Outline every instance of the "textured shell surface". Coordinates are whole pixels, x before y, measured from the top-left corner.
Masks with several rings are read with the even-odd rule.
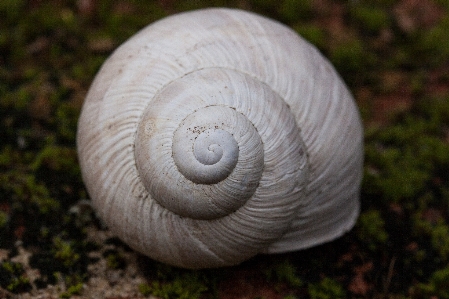
[[[80,116],[77,135],[78,152],[83,178],[97,214],[117,236],[134,249],[157,260],[180,267],[193,268],[217,267],[237,264],[259,253],[277,253],[302,249],[335,239],[351,229],[359,213],[359,191],[362,174],[363,152],[362,127],[358,111],[350,93],[330,63],[310,44],[284,25],[256,14],[234,9],[217,8],[187,12],[171,16],[156,22],[143,29],[118,48],[103,65],[90,88]]]

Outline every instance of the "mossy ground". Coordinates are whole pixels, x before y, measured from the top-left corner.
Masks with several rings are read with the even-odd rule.
[[[0,7],[0,297],[29,296],[51,289],[54,297],[89,297],[89,284],[109,289],[125,281],[130,285],[126,292],[108,296],[142,297],[151,295],[166,298],[428,298],[449,298],[449,2],[445,0],[398,0],[341,1],[319,0],[154,1],[143,4],[139,1],[74,0],[42,1],[2,0]],[[365,174],[362,191],[362,214],[355,228],[340,239],[311,249],[283,255],[259,256],[236,267],[217,270],[192,271],[177,269],[152,261],[133,252],[119,241],[109,237],[100,240],[98,236],[106,233],[92,212],[80,175],[75,146],[77,118],[86,92],[97,70],[112,50],[145,25],[173,13],[209,6],[237,7],[258,12],[285,23],[316,45],[333,63],[352,91],[360,108],[366,129]]]

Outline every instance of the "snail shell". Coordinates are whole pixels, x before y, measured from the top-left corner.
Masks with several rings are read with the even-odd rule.
[[[83,178],[99,217],[125,242],[133,248],[159,261],[186,268],[216,267],[237,264],[259,253],[276,253],[301,249],[331,240],[341,235],[353,226],[359,212],[359,188],[362,175],[362,127],[358,111],[348,90],[330,63],[312,46],[291,30],[276,22],[248,12],[230,9],[204,9],[170,16],[143,29],[116,50],[101,68],[89,91],[80,116],[77,143]]]

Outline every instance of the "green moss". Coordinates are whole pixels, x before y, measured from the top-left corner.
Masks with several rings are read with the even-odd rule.
[[[53,284],[62,279],[67,287],[73,286],[78,284],[84,282],[87,277],[87,267],[91,259],[88,258],[89,251],[93,249],[89,245],[85,240],[85,235],[77,229],[75,220],[69,220],[65,219],[60,228],[55,231],[60,233],[55,237],[55,232],[47,229],[40,230],[39,236],[37,241],[42,250],[34,254],[30,259],[30,266],[34,268],[39,269],[41,276],[37,283],[44,288],[48,284]]]
[[[443,7],[447,10],[449,10],[449,1],[447,0],[436,0],[434,1]]]
[[[13,293],[19,293],[28,291],[31,289],[31,285],[28,279],[25,275],[25,272],[22,265],[20,263],[16,263],[5,261],[7,262],[0,263],[0,287],[4,288]]]
[[[20,16],[24,6],[26,5],[26,1],[20,0],[5,0],[0,3],[0,15],[4,21],[12,22],[18,18]]]
[[[449,144],[443,141],[444,130],[449,124],[449,106],[446,99],[435,99],[426,101],[416,107],[412,113],[403,116],[397,124],[367,134],[365,151],[366,159],[366,168],[364,180],[364,192],[370,194],[388,202],[394,202],[409,201],[413,198],[418,198],[428,190],[435,194],[434,199],[441,198],[439,194],[449,187],[445,179],[449,165]]]
[[[0,231],[4,230],[4,228],[5,230],[8,223],[9,219],[9,217],[8,213],[4,212],[5,211],[0,211]]]
[[[342,41],[330,49],[330,53],[329,58],[344,79],[349,84],[355,84],[358,82],[362,82],[366,79],[364,76],[373,64],[374,60],[374,56],[360,39],[352,38],[351,39]]]
[[[390,19],[387,13],[384,9],[375,7],[370,7],[358,5],[354,5],[350,10],[351,15],[354,19],[358,25],[364,29],[364,32],[375,34],[379,33],[382,29],[387,28],[391,26]]]
[[[80,258],[80,256],[75,250],[72,243],[71,242],[63,241],[61,238],[57,237],[53,239],[53,254],[55,259],[58,263],[62,263],[63,267],[70,268],[77,264]]]
[[[445,221],[441,218],[438,219],[433,223],[429,221],[422,219],[422,216],[418,214],[413,219],[413,225],[414,223],[413,232],[414,236],[420,239],[426,239],[424,240],[429,241],[432,247],[438,254],[440,261],[445,263],[449,261],[449,227]]]
[[[437,297],[443,299],[449,299],[449,266],[443,269],[435,271],[430,278],[428,283],[422,283],[418,284],[416,288],[414,288],[416,295],[423,298],[430,298]]]
[[[300,25],[295,26],[294,28],[298,34],[299,34],[315,46],[321,49],[324,48],[325,44],[326,37],[325,32],[322,28],[312,25],[298,24]]]
[[[79,111],[71,105],[65,104],[61,104],[56,111],[56,116],[57,130],[58,136],[63,140],[74,143],[76,134],[77,122]]]
[[[74,295],[80,295],[82,292],[83,287],[83,283],[78,283],[78,284],[70,286],[66,291],[60,294],[60,298],[70,298]]]
[[[377,7],[390,8],[397,3],[397,0],[367,0],[363,2],[367,4],[365,5],[369,5],[373,7]]]
[[[68,146],[49,145],[42,148],[40,152],[35,157],[31,166],[36,176],[45,180],[45,184],[53,196],[59,198],[57,209],[63,209],[65,213],[60,213],[59,217],[67,213],[68,209],[78,201],[85,192],[81,178],[79,165],[78,163],[76,149]]]
[[[370,160],[377,156],[377,168],[382,170],[381,172],[374,169],[368,169],[364,180],[368,190],[372,190],[376,192],[385,194],[386,201],[397,202],[407,200],[416,194],[422,191],[425,186],[425,182],[429,180],[429,174],[420,167],[421,162],[417,161],[415,153],[412,149],[393,148],[367,148],[366,154]]]
[[[379,246],[384,246],[388,238],[388,234],[385,230],[385,224],[383,218],[378,210],[370,210],[362,213],[359,218],[357,225],[357,233],[358,237],[371,251],[375,251]]]
[[[118,251],[114,250],[108,250],[103,253],[103,256],[106,258],[107,266],[112,269],[117,269],[124,268],[126,265],[125,260],[121,254]]]
[[[140,293],[144,296],[148,296],[152,294],[152,290],[153,290],[151,286],[150,285],[146,283],[141,283],[143,284],[139,284],[138,288]]]
[[[311,7],[311,0],[285,0],[281,2],[278,11],[281,19],[287,22],[293,22],[299,20],[304,20],[310,17],[312,12]]]
[[[49,215],[59,209],[59,202],[50,197],[49,192],[45,185],[38,183],[33,175],[25,172],[17,171],[12,171],[5,174],[0,174],[0,195],[4,198],[8,198],[12,209],[16,211],[35,213],[38,215]]]
[[[446,223],[441,222],[436,225],[432,231],[431,236],[431,241],[433,248],[437,250],[442,260],[447,262],[449,258],[449,227]]]
[[[153,281],[151,284],[142,284],[138,287],[141,293],[146,296],[151,295],[165,299],[177,298],[182,299],[191,299],[200,298],[201,294],[208,290],[208,288],[203,278],[195,272],[187,273],[180,276],[175,277],[172,281],[168,282]]]
[[[427,57],[426,61],[428,61],[434,65],[440,65],[444,61],[449,61],[449,16],[447,16],[441,20],[439,24],[431,29],[420,32],[418,39],[417,46],[420,56]]]
[[[434,272],[447,264],[449,257],[449,228],[447,218],[448,205],[447,198],[449,187],[449,145],[446,138],[449,125],[449,102],[447,98],[429,99],[418,102],[409,112],[399,115],[394,124],[367,133],[366,142],[365,174],[363,182],[362,196],[366,210],[361,216],[357,225],[357,236],[361,241],[373,254],[385,256],[400,256],[396,262],[396,266],[402,268],[401,284],[412,286],[416,280],[426,279]],[[384,242],[386,232],[388,242]]]
[[[50,145],[45,147],[39,152],[34,161],[32,165],[32,169],[37,172],[44,174],[51,175],[57,174],[65,176],[70,178],[75,177],[79,177],[80,173],[79,166],[77,162],[77,156],[75,148],[60,146]]]
[[[302,286],[303,283],[296,273],[296,269],[293,264],[286,260],[282,261],[284,262],[277,263],[265,271],[266,278],[270,281],[285,282],[290,286],[296,288]]]
[[[332,279],[326,277],[318,283],[313,284],[309,284],[308,289],[309,295],[311,299],[333,299],[346,298],[346,294],[343,287],[339,283]]]

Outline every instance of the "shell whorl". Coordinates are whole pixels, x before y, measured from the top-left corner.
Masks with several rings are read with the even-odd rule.
[[[260,252],[279,252],[307,247],[335,238],[351,228],[358,213],[358,194],[361,175],[362,149],[362,131],[358,113],[348,91],[332,67],[315,49],[289,29],[273,21],[243,11],[226,9],[209,9],[174,15],[148,26],[115,51],[103,66],[90,89],[80,117],[77,142],[84,181],[99,215],[119,237],[135,249],[163,262],[190,268],[213,267],[236,264]]]
[[[288,196],[289,189],[304,189],[306,157],[305,147],[293,116],[282,99],[264,84],[244,74],[226,69],[209,68],[193,72],[172,82],[162,89],[154,98],[153,104],[147,108],[138,128],[135,151],[137,166],[142,181],[151,196],[164,207],[178,215],[196,219],[213,219],[223,217],[236,211],[258,192],[252,200],[259,199],[270,193],[271,201],[280,204],[285,201],[297,202],[298,194],[293,192]],[[259,184],[261,180],[281,184],[286,188],[279,194],[265,190],[269,183]],[[283,166],[282,172],[275,169]]]

